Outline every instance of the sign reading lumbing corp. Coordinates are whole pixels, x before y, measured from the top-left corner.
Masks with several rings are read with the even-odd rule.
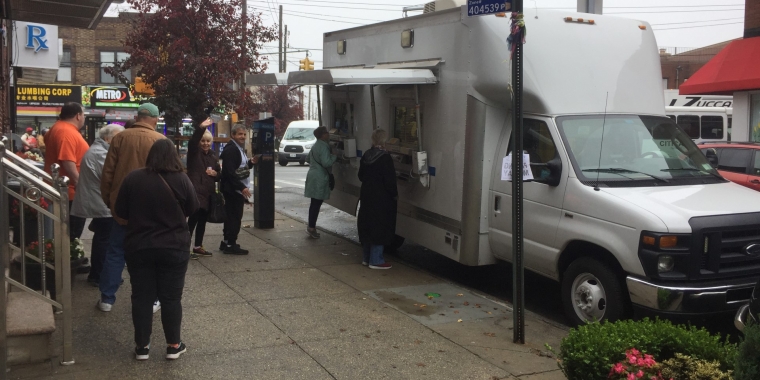
[[[58,26],[20,21],[14,21],[15,27],[13,57],[12,65],[18,67],[49,69],[59,70],[59,49]]]
[[[68,102],[81,102],[81,86],[51,85],[20,85],[15,88],[16,106],[57,107],[61,107]]]

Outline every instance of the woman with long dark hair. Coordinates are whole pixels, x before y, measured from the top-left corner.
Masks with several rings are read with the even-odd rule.
[[[182,314],[181,300],[189,258],[190,237],[186,217],[193,214],[199,207],[194,187],[183,170],[183,166],[172,142],[165,138],[154,143],[147,156],[146,167],[132,171],[123,180],[115,204],[116,214],[128,221],[124,246],[126,259],[132,287],[132,317],[135,330],[135,358],[147,361],[150,349],[154,301],[158,299],[161,304],[161,318],[167,344],[166,360],[176,359],[187,350],[180,337]]]

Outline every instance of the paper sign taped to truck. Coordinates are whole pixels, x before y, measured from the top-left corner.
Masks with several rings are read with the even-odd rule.
[[[468,0],[467,6],[468,12],[468,16],[476,16],[492,14],[503,12],[511,11],[511,0]]]
[[[503,158],[501,174],[501,181],[512,181],[512,153]],[[523,153],[523,181],[529,181],[534,179],[530,165],[530,155],[527,153]]]

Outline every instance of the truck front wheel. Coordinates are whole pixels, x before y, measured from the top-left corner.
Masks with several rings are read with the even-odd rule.
[[[564,273],[561,286],[563,308],[572,325],[579,325],[589,322],[605,320],[614,321],[625,317],[628,309],[627,300],[624,294],[624,290],[618,277],[608,266],[596,260],[586,257],[575,260]]]

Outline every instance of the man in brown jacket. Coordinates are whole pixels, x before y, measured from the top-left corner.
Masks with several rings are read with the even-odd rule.
[[[124,248],[124,241],[126,233],[126,221],[118,216],[114,208],[122,181],[131,171],[145,166],[148,154],[154,142],[165,137],[155,130],[159,115],[159,110],[154,104],[144,103],[138,109],[137,120],[132,127],[117,135],[112,140],[103,168],[101,184],[101,195],[105,204],[109,207],[114,218],[109,244],[104,261],[99,284],[101,295],[97,305],[100,311],[109,312],[116,299],[115,295],[122,281],[121,276],[125,265]],[[157,303],[154,307],[154,313],[160,307]]]

